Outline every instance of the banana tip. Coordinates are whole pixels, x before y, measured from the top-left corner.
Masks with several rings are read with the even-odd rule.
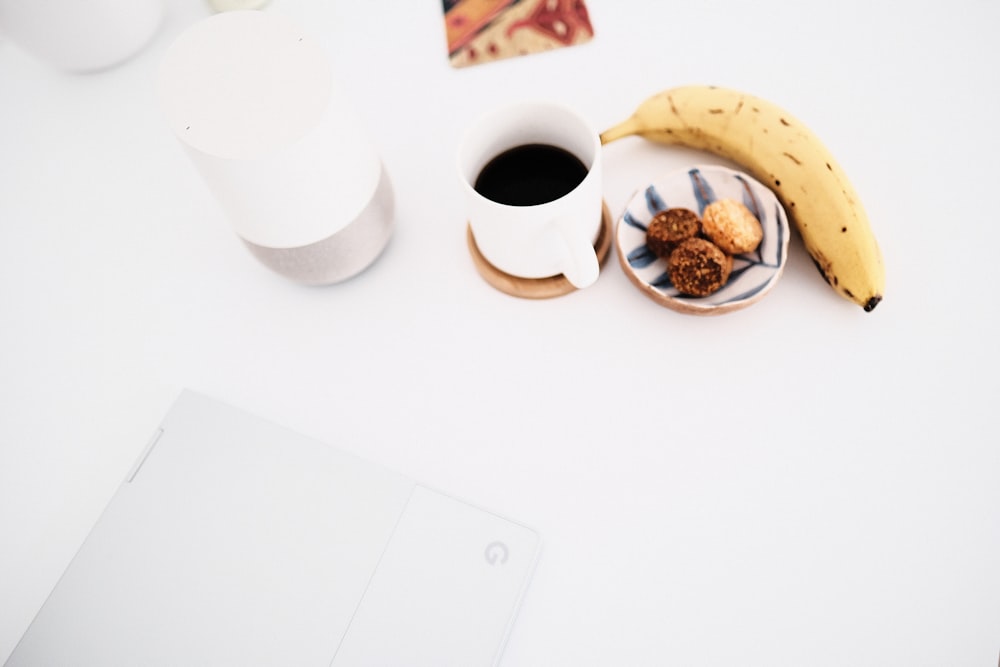
[[[882,295],[875,295],[870,298],[864,305],[864,309],[866,312],[870,312],[880,303],[882,299]]]
[[[625,121],[606,130],[600,134],[600,140],[603,146],[607,144],[629,135],[634,134],[637,130],[636,122],[634,118],[630,118]]]
[[[600,134],[600,140],[602,145],[606,145],[614,141],[624,135],[615,134],[611,129]]]

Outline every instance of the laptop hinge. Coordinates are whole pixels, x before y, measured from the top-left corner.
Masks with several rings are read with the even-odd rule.
[[[133,466],[126,479],[126,483],[131,483],[137,475],[143,464],[150,454],[164,432],[163,428],[159,427],[150,439],[140,456]]]

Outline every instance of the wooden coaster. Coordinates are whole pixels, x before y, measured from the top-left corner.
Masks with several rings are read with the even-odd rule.
[[[542,299],[565,295],[577,289],[562,274],[543,278],[525,278],[514,276],[500,270],[487,261],[478,248],[471,230],[471,226],[467,226],[467,243],[474,263],[481,276],[491,285],[497,289],[515,297],[535,299]],[[606,201],[603,206],[601,227],[595,246],[598,262],[602,267],[608,255],[612,240],[612,219]]]

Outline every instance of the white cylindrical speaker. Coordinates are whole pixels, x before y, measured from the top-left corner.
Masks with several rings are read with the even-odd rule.
[[[321,49],[301,28],[282,16],[263,11],[230,11],[205,18],[183,32],[167,51],[160,71],[160,93],[169,124],[241,238],[261,262],[289,278],[305,284],[330,284],[349,278],[371,265],[391,237],[394,209],[389,177],[346,91],[337,85],[329,61]]]

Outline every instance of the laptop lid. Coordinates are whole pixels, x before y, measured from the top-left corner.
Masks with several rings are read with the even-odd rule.
[[[18,644],[7,665],[336,665],[496,665],[540,548],[537,534],[525,527],[425,487],[405,477],[188,390],[179,397]]]

